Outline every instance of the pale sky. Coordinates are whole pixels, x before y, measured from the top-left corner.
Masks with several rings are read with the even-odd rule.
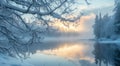
[[[80,11],[81,10],[91,10],[98,9],[102,9],[106,7],[110,7],[114,6],[114,0],[88,0],[88,2],[92,4],[88,5],[85,3],[85,0],[78,0],[78,2],[81,2],[77,4],[77,5]]]
[[[88,0],[88,2],[92,4],[88,5],[87,5],[85,1],[86,0],[75,0],[77,4],[74,5],[73,8],[74,6],[78,8],[77,9],[76,11],[78,11],[79,14],[79,11],[83,13],[84,15],[83,14],[82,18],[81,18],[76,22],[78,23],[70,23],[70,28],[69,28],[65,26],[61,23],[57,21],[54,25],[58,27],[55,28],[61,28],[59,29],[64,31],[62,32],[67,31],[69,32],[74,31],[72,32],[76,31],[84,34],[85,36],[88,35],[88,37],[94,37],[89,35],[93,35],[93,27],[92,27],[94,24],[94,19],[96,14],[102,13],[102,15],[104,15],[108,13],[108,14],[112,14],[113,12],[114,0]],[[30,19],[28,15],[27,14],[28,20],[26,21],[30,21],[31,16]],[[76,27],[73,25],[78,24],[78,26]],[[78,12],[74,12],[76,13]]]
[[[73,29],[68,28],[67,31],[76,31],[81,32],[79,33],[83,35],[81,35],[83,39],[83,36],[85,38],[93,38],[94,37],[93,32],[93,28],[95,15],[101,13],[103,15],[107,14],[107,13],[111,15],[112,13],[113,15],[114,1],[115,0],[89,0],[87,1],[91,3],[91,5],[87,5],[85,2],[85,0],[76,0],[78,1],[76,7],[77,5],[78,10],[76,11],[80,11],[85,15],[81,16],[83,17],[79,19],[81,20],[77,21],[77,24],[79,24],[77,27],[71,26],[72,28]],[[64,32],[65,31],[67,30],[63,28]],[[71,24],[69,25],[73,25],[75,23]],[[56,25],[58,26],[61,24]],[[62,27],[61,28],[62,30]]]

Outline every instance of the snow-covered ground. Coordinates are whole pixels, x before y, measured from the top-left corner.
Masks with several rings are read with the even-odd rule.
[[[107,43],[111,44],[116,43],[116,44],[120,43],[120,39],[113,40],[111,39],[107,39],[103,38],[105,39],[101,38],[103,39],[98,39],[97,42],[100,43]]]
[[[12,57],[9,56],[4,54],[0,54],[0,66],[35,66],[27,62],[22,62],[20,59]]]
[[[120,41],[107,41],[103,40],[105,41],[97,41],[100,43],[107,43],[111,44],[116,43],[120,43]]]

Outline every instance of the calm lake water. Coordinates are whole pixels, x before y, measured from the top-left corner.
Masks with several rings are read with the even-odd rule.
[[[29,47],[25,46],[26,47],[22,47],[16,48],[19,50],[18,54],[16,53],[20,59],[22,58],[22,61],[22,62],[30,64],[34,66],[96,66],[100,65],[104,66],[108,65],[111,66],[113,65],[113,61],[116,56],[115,55],[114,57],[115,53],[117,54],[117,52],[114,51],[118,49],[119,49],[120,45],[118,44],[100,43],[94,42],[96,41],[88,40],[81,40],[77,41],[49,41],[38,44],[30,45]],[[24,57],[23,59],[22,56]]]
[[[40,44],[36,44],[29,47],[29,51],[30,53],[29,58],[24,59],[24,62],[27,62],[36,66],[96,66],[100,65],[104,66],[108,65],[111,66],[113,65],[112,61],[113,62],[114,55],[115,53],[115,49],[119,49],[119,44],[111,44],[103,43],[105,44],[98,43],[94,41],[90,40],[81,40],[77,41],[61,41],[63,42],[59,41],[48,41]]]

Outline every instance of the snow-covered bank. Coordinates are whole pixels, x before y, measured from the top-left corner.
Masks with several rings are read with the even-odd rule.
[[[111,44],[116,43],[116,44],[120,44],[120,39],[112,40],[114,39],[99,39],[95,41],[99,42],[97,43],[102,43],[107,44],[107,43]]]
[[[116,43],[120,43],[120,41],[97,41],[100,43],[106,43],[104,44],[108,43],[111,44]]]
[[[0,54],[0,66],[35,66],[31,64],[23,61],[23,62],[19,59],[12,57],[9,56],[4,54]]]

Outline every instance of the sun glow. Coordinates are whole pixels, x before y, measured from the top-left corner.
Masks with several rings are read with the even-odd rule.
[[[81,16],[81,18],[75,22],[64,22],[60,20],[56,19],[55,19],[53,23],[51,23],[51,25],[59,30],[59,31],[64,32],[84,32],[89,28],[86,28],[87,24],[86,26],[87,23],[86,22],[90,21],[90,20],[95,18],[95,14],[91,14],[86,16]]]
[[[54,55],[66,58],[72,60],[87,60],[91,62],[94,62],[94,59],[88,56],[87,55],[87,51],[89,51],[89,46],[84,44],[71,44],[67,45],[69,44],[64,44],[64,45],[57,48],[48,50],[38,51],[38,52],[46,54]]]

